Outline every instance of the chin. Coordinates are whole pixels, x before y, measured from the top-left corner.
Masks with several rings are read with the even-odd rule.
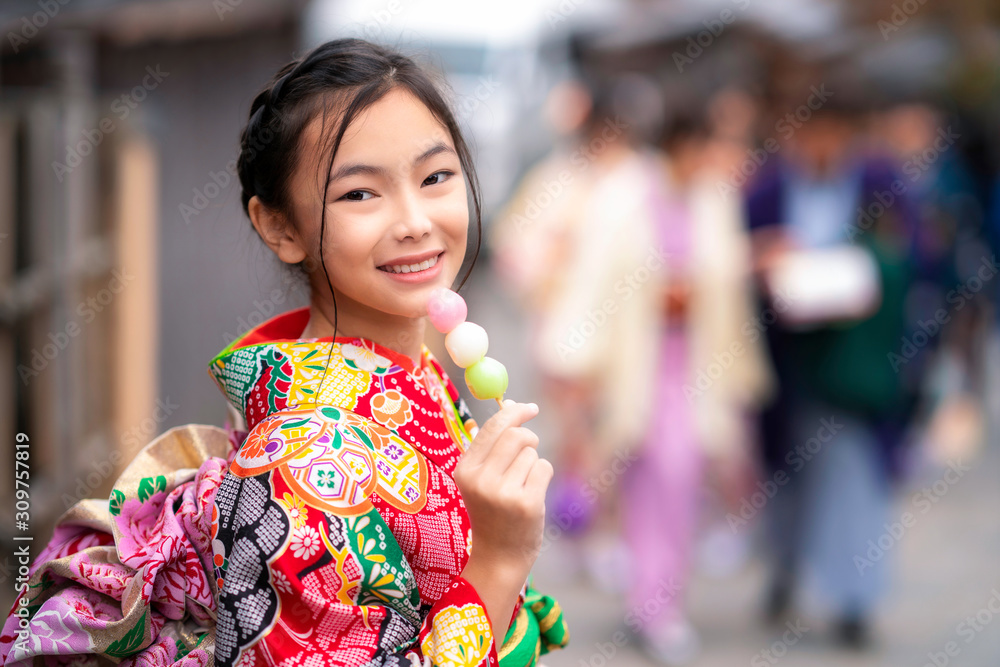
[[[430,291],[436,287],[428,287],[412,291],[407,294],[399,294],[391,296],[384,305],[384,308],[376,306],[377,309],[394,316],[412,319],[423,317],[427,315],[426,308],[426,303],[429,297]]]

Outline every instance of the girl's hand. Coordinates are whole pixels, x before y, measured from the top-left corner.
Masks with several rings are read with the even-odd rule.
[[[471,554],[462,576],[475,587],[484,602],[500,647],[517,597],[541,548],[544,527],[545,493],[553,474],[552,465],[537,454],[538,436],[520,425],[537,415],[539,409],[533,404],[522,404],[507,400],[502,409],[485,422],[455,468],[454,477],[469,514],[472,531]]]

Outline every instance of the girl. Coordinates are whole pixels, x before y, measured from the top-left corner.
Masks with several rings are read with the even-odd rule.
[[[522,424],[536,415],[537,406],[509,401],[479,429],[440,364],[422,344],[430,292],[453,284],[464,261],[469,220],[466,177],[480,228],[479,187],[468,150],[450,111],[428,75],[408,58],[357,39],[330,41],[284,67],[252,103],[238,162],[243,206],[259,235],[283,262],[300,267],[309,278],[311,305],[276,316],[246,333],[213,358],[208,370],[247,428],[229,434],[239,450],[226,454],[226,432],[196,425],[181,426],[154,440],[121,477],[108,505],[72,509],[37,562],[0,640],[5,662],[26,664],[38,655],[88,653],[145,664],[296,665],[426,664],[443,665],[527,665],[568,638],[558,605],[525,584],[542,539],[545,491],[552,474],[551,464],[537,456],[537,437]],[[19,607],[30,632],[20,636]]]

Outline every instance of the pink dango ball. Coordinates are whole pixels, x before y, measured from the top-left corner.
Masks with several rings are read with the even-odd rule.
[[[488,336],[484,328],[477,324],[470,322],[461,322],[445,336],[445,346],[450,356],[458,367],[467,368],[482,359],[488,350]]]
[[[452,290],[444,288],[438,288],[431,293],[428,305],[428,317],[433,326],[441,333],[447,333],[466,320],[468,312],[466,302],[461,296]]]

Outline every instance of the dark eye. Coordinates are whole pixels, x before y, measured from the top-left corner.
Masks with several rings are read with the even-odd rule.
[[[434,173],[424,180],[424,185],[431,185],[438,184],[444,181],[448,177],[452,176],[453,172],[445,170]],[[441,178],[433,181],[431,180],[440,176]]]
[[[374,196],[370,192],[362,190],[354,190],[347,193],[341,197],[341,199],[351,201],[365,201],[368,200],[362,196],[365,195]]]

